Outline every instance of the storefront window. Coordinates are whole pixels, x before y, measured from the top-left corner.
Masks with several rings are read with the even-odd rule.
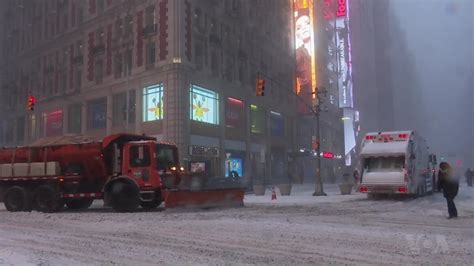
[[[283,137],[284,135],[284,121],[283,116],[279,113],[271,111],[270,114],[270,119],[271,135],[274,136]]]
[[[82,117],[82,105],[80,104],[77,104],[69,106],[68,111],[68,132],[71,133],[80,133],[81,131]]]
[[[101,129],[106,127],[107,107],[106,98],[100,98],[102,99],[95,100],[88,103],[88,124],[90,129]]]
[[[227,98],[226,103],[226,110],[225,114],[226,126],[228,128],[241,128],[243,123],[244,113],[244,105],[242,101],[232,98]]]
[[[190,109],[190,119],[193,120],[213,124],[219,124],[219,102],[218,93],[208,90],[191,84],[190,93],[190,100],[191,104]]]
[[[265,112],[262,108],[252,104],[251,103],[250,108],[251,132],[253,133],[257,133],[264,134],[265,132]]]
[[[47,137],[54,136],[62,135],[63,133],[63,111],[61,110],[55,110],[44,114],[45,119],[46,131],[45,133]]]
[[[144,88],[143,97],[143,116],[144,122],[159,120],[163,119],[164,107],[163,102],[164,104],[164,97],[163,90],[164,92],[163,84],[157,84]]]
[[[135,90],[129,91],[113,95],[112,103],[113,107],[113,112],[112,116],[113,126],[120,126],[126,124],[126,123],[133,124],[135,120]],[[127,96],[128,98],[128,106],[127,103]]]

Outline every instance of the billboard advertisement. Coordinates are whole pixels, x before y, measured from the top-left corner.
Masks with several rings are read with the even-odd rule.
[[[191,85],[190,92],[190,100],[191,104],[190,109],[190,119],[196,121],[212,124],[219,125],[219,100],[218,93],[195,85]]]
[[[164,97],[164,93],[163,84],[158,84],[146,87],[145,86],[143,93],[143,118],[144,122],[159,120],[163,119],[164,107],[163,109]]]
[[[298,102],[298,112],[301,114],[308,114],[315,98],[316,82],[315,45],[314,22],[314,5],[313,0],[293,0],[295,33],[296,71],[296,85],[295,92],[301,98]]]
[[[228,97],[226,101],[226,111],[225,113],[226,127],[235,129],[236,128],[241,128],[243,127],[244,117],[244,105],[243,101],[236,99]]]
[[[328,29],[330,43],[328,49],[328,54],[331,59],[327,64],[327,71],[332,74],[329,82],[332,84],[336,84],[339,96],[339,108],[353,108],[353,91],[352,76],[351,53],[349,19],[349,4],[347,0],[325,0],[322,9],[323,15],[326,21],[326,26]]]
[[[47,137],[63,135],[63,112],[60,108],[59,110],[55,110],[47,113],[45,113],[45,119],[46,131],[45,133]]]

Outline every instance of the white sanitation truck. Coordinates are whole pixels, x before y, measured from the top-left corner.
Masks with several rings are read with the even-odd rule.
[[[421,196],[433,192],[432,166],[430,163],[430,155],[428,147],[425,140],[414,131],[397,131],[395,132],[386,132],[368,133],[363,140],[360,154],[361,166],[362,167],[359,191],[370,195],[375,194],[401,194]]]

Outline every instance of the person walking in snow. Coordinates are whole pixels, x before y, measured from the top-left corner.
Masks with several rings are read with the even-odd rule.
[[[474,172],[469,168],[468,168],[465,173],[465,175],[466,181],[468,186],[472,187],[472,183]]]
[[[441,162],[439,166],[438,181],[438,189],[442,190],[443,194],[447,201],[447,204],[449,216],[448,219],[457,218],[458,216],[457,210],[453,199],[457,196],[459,188],[459,181],[453,174],[453,170],[449,164],[445,162]]]

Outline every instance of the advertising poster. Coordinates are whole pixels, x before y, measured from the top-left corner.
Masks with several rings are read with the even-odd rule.
[[[56,110],[54,111],[49,112],[45,114],[46,122],[45,120],[46,128],[46,135],[47,137],[54,136],[58,136],[63,134],[63,111],[61,110]]]
[[[226,103],[226,113],[225,111],[226,118],[225,116],[226,122],[226,127],[231,128],[241,128],[243,124],[244,108],[244,103],[240,100],[232,98],[227,98]]]
[[[215,124],[219,124],[219,110],[218,106],[219,104],[218,93],[193,85],[191,87],[190,96],[191,108],[190,112],[192,120],[206,123]]]
[[[294,0],[294,12],[295,38],[296,60],[296,84],[295,93],[303,99],[298,101],[298,112],[301,114],[308,114],[313,104],[315,98],[316,82],[315,50],[314,47],[315,43],[314,34],[314,25],[313,0]]]
[[[225,160],[225,176],[228,177],[242,177],[243,173],[242,159],[238,158],[230,158]]]
[[[143,105],[143,116],[145,122],[159,120],[163,119],[164,112],[164,103],[163,84],[157,84],[159,85],[154,85],[144,88]]]

